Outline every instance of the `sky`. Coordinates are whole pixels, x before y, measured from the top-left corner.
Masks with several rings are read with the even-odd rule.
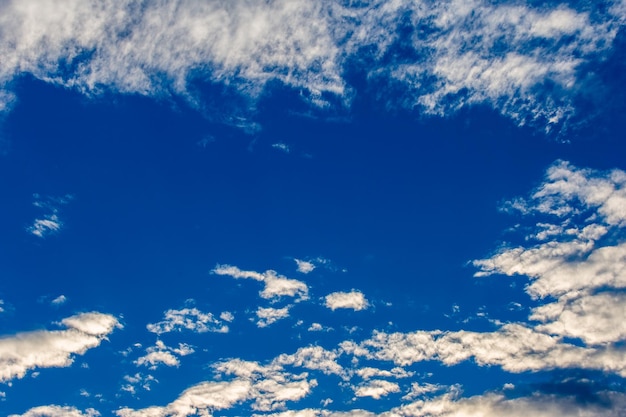
[[[274,416],[279,417],[626,416],[626,80],[626,1],[400,0],[133,1],[119,0],[3,0],[0,11],[0,415],[15,417],[98,417]]]

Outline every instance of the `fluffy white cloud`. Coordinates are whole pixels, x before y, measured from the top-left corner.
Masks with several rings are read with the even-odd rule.
[[[165,333],[175,331],[188,330],[199,333],[212,332],[223,333],[227,333],[229,330],[228,326],[216,318],[210,313],[205,313],[195,308],[184,308],[179,310],[170,309],[165,312],[163,321],[156,323],[147,325],[148,330],[159,335]],[[232,321],[232,314],[224,311],[220,317],[223,321]],[[225,320],[222,316],[231,319]]]
[[[317,370],[321,371],[325,374],[329,374],[344,375],[344,369],[336,362],[338,355],[336,352],[327,350],[319,346],[310,346],[298,349],[295,353],[290,355],[286,354],[279,355],[272,363],[276,365],[284,366],[286,365],[298,367],[303,367],[310,370]]]
[[[308,287],[304,282],[297,280],[284,277],[271,270],[261,273],[254,271],[244,271],[234,266],[226,265],[219,265],[211,271],[218,275],[223,275],[230,276],[236,279],[251,279],[264,282],[264,289],[259,292],[260,296],[265,299],[276,300],[282,297],[294,297],[298,300],[304,300],[308,299]]]
[[[121,327],[116,318],[110,315],[95,312],[79,314],[65,319],[60,322],[68,329],[56,331],[36,331],[20,333],[0,339],[0,382],[8,381],[14,378],[22,378],[28,370],[37,368],[60,367],[66,367],[72,364],[74,354],[83,355],[88,349],[96,347],[117,327]]]
[[[505,247],[489,258],[473,262],[480,270],[476,276],[496,274],[528,276],[531,281],[525,289],[532,297],[542,299],[553,297],[555,301],[545,303],[533,309],[530,318],[540,322],[535,329],[552,335],[579,338],[585,343],[591,345],[614,343],[626,340],[626,328],[621,318],[626,311],[626,299],[622,292],[626,285],[626,244],[621,237],[626,223],[626,173],[618,169],[605,172],[578,168],[564,161],[557,161],[547,172],[544,180],[528,199],[515,199],[504,208],[516,210],[526,217],[542,216],[542,221],[535,224],[536,232],[531,232],[527,237],[528,246]]]
[[[13,414],[8,417],[96,417],[102,415],[93,408],[86,409],[84,412],[74,407],[66,406],[48,405],[46,406],[41,406],[33,408],[20,415]]]
[[[307,274],[311,272],[315,269],[316,265],[311,262],[298,259],[294,259],[297,265],[297,270],[302,273]]]
[[[355,395],[358,397],[370,397],[377,400],[384,396],[394,393],[400,392],[400,388],[397,383],[391,382],[384,380],[370,380],[360,385],[354,389]]]
[[[557,123],[573,112],[573,97],[581,88],[580,66],[603,59],[624,20],[624,5],[617,1],[595,15],[563,5],[536,7],[525,4],[495,3],[484,0],[413,1],[409,0],[360,2],[285,0],[258,3],[245,1],[199,3],[188,0],[151,2],[141,7],[131,1],[66,0],[44,5],[35,0],[5,1],[1,18],[0,53],[3,57],[0,67],[0,109],[8,109],[15,99],[8,87],[13,79],[27,73],[43,81],[73,88],[90,95],[105,90],[156,96],[176,93],[202,108],[198,93],[190,85],[195,81],[223,83],[245,95],[256,97],[272,79],[302,91],[314,104],[325,105],[324,95],[333,94],[348,103],[352,94],[343,75],[355,57],[366,63],[369,79],[383,78],[400,84],[407,97],[389,97],[399,105],[420,106],[427,112],[441,114],[469,104],[486,103],[521,123],[534,119],[545,119],[547,124]],[[401,57],[387,53],[399,42],[411,53]]]
[[[325,297],[325,306],[333,311],[337,309],[352,309],[356,311],[359,311],[367,309],[369,305],[367,300],[361,292],[356,290],[353,290],[349,292],[335,292],[330,294]]]

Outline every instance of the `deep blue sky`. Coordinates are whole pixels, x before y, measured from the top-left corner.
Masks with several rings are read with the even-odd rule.
[[[325,0],[314,6],[294,0],[257,5],[238,1],[229,6],[179,2],[175,8],[155,3],[114,5],[6,1],[0,8],[1,86],[0,233],[0,414],[32,417],[246,415],[318,416],[337,415],[451,416],[460,415],[622,415],[624,407],[624,293],[625,157],[623,2],[469,2],[364,2],[355,5]],[[209,387],[191,400],[188,392]]]

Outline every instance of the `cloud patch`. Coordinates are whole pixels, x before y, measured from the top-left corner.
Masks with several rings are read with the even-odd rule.
[[[294,279],[290,279],[278,274],[274,270],[269,270],[262,273],[254,271],[247,271],[241,270],[237,267],[228,265],[217,265],[211,272],[217,275],[229,276],[236,279],[250,279],[263,282],[265,287],[258,293],[262,298],[274,301],[284,297],[291,297],[299,301],[308,299],[308,287],[304,282]]]
[[[363,293],[357,290],[353,290],[349,292],[336,292],[329,294],[325,297],[325,306],[333,311],[337,309],[351,309],[355,311],[361,311],[368,308],[369,304]]]
[[[36,368],[67,367],[73,363],[74,355],[82,355],[89,349],[96,347],[116,328],[121,328],[120,324],[114,316],[96,312],[89,312],[69,317],[61,321],[61,325],[66,326],[66,330],[49,331],[45,330],[26,332],[0,338],[0,382],[10,381],[11,379],[24,377],[28,371]]]
[[[183,330],[187,330],[198,333],[214,332],[215,333],[227,333],[229,329],[228,325],[224,324],[223,321],[229,322],[234,318],[230,312],[223,312],[220,316],[221,320],[219,320],[210,313],[205,313],[195,308],[184,308],[179,310],[169,309],[164,314],[164,320],[156,323],[151,323],[146,326],[149,331],[158,335],[170,332],[179,332]]]

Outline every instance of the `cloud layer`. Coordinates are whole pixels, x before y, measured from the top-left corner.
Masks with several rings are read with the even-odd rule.
[[[258,3],[240,0],[227,2],[159,1],[152,2],[72,0],[43,4],[34,0],[3,2],[0,20],[0,52],[3,58],[0,68],[0,109],[9,109],[14,101],[10,83],[27,73],[47,83],[69,87],[90,95],[106,92],[183,97],[199,109],[206,105],[199,83],[217,84],[254,100],[273,81],[297,90],[314,105],[325,106],[332,97],[347,105],[355,93],[347,75],[357,65],[369,81],[401,86],[402,96],[385,98],[393,106],[419,108],[422,113],[443,114],[467,105],[487,104],[521,124],[536,120],[548,127],[565,121],[575,110],[575,99],[585,88],[584,65],[603,60],[624,20],[624,6],[619,2],[606,2],[606,7],[578,10],[566,5],[534,7],[519,2],[400,0],[395,1],[371,0],[366,2],[279,0]]]

